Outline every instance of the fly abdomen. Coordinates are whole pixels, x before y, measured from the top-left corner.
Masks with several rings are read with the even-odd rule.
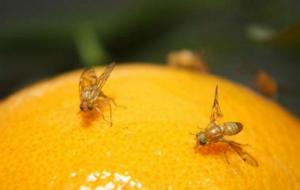
[[[214,123],[211,123],[207,129],[205,133],[206,133],[206,135],[209,139],[213,139],[215,140],[221,138],[223,135],[223,131],[222,127],[221,127]]]
[[[224,135],[234,135],[240,132],[243,128],[243,127],[242,123],[238,122],[224,122],[222,126]]]

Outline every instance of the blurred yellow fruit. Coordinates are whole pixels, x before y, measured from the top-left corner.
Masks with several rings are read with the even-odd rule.
[[[203,60],[203,52],[195,53],[191,51],[187,50],[182,50],[178,51],[175,51],[168,54],[167,59],[167,64],[172,67],[179,69],[184,69],[193,71],[204,72],[208,72],[208,67],[207,63]]]
[[[300,122],[276,104],[256,94],[251,90],[222,78],[207,74],[192,73],[185,71],[179,71],[160,66],[138,64],[117,66],[111,75],[103,89],[106,94],[114,98],[120,106],[112,109],[113,123],[112,127],[97,114],[79,114],[78,82],[81,71],[70,72],[34,85],[16,93],[0,103],[0,189],[118,189],[187,189],[300,189]],[[239,121],[245,125],[241,134],[228,138],[250,146],[243,147],[258,160],[259,166],[255,168],[245,163],[233,152],[228,152],[230,164],[226,162],[222,154],[217,151],[194,152],[195,140],[193,134],[208,124],[216,84],[219,84],[219,102],[224,115],[223,121]],[[103,109],[107,118],[109,113],[106,105]],[[99,74],[103,70],[97,69]]]

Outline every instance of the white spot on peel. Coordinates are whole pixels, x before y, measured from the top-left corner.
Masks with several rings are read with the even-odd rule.
[[[142,188],[142,185],[139,181],[137,184],[137,188],[140,189]]]
[[[111,173],[110,173],[106,171],[102,171],[102,174],[100,178],[103,179],[107,178],[107,177],[111,176]]]
[[[114,183],[110,182],[105,185],[105,189],[110,190],[115,188],[115,187]]]
[[[77,173],[76,172],[72,172],[70,175],[70,177],[76,177],[77,175]]]
[[[93,182],[97,181],[97,176],[94,175],[94,173],[90,173],[92,174],[88,175],[87,180],[89,182]]]
[[[98,172],[94,172],[94,176],[99,177],[100,175],[100,173]]]
[[[87,186],[81,185],[80,188],[80,190],[90,190],[91,188]]]
[[[105,190],[105,188],[101,186],[99,186],[94,189],[96,190]]]
[[[103,170],[102,172],[98,172],[90,173],[91,174],[87,176],[87,181],[92,182],[102,179],[101,180],[105,179],[110,181],[104,185],[103,184],[98,186],[95,188],[93,189],[100,190],[106,190],[119,189],[121,190],[125,188],[126,189],[128,188],[143,189],[143,187],[142,183],[134,179],[130,176],[128,171],[123,172],[125,173],[121,173],[115,172],[116,173],[111,173],[107,171]]]
[[[111,190],[115,188],[115,184],[112,182],[107,183],[105,186],[99,186],[94,189],[96,190]]]
[[[125,183],[126,183],[132,178],[130,176],[126,175],[122,175],[118,173],[115,173],[115,180],[118,181]]]
[[[131,182],[130,180],[129,185],[132,187],[136,186],[136,182],[132,181]]]

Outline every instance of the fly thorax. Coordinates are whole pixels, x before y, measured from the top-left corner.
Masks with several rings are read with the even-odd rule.
[[[93,88],[87,88],[89,89],[85,89],[82,93],[82,98],[86,100],[93,100],[97,98],[98,98],[99,93],[98,90],[97,90]]]
[[[222,137],[223,135],[223,129],[219,126],[217,124],[213,123],[214,124],[210,124],[210,126],[206,131],[206,133],[207,137],[214,140]]]
[[[81,93],[81,97],[85,100],[89,99],[90,95],[90,90],[86,90]]]

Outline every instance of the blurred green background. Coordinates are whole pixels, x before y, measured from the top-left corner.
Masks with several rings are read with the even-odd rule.
[[[109,63],[113,61],[120,62],[131,62],[135,61],[152,62],[165,62],[166,55],[173,50],[187,49],[205,52],[205,60],[208,64],[211,72],[253,87],[254,70],[261,69],[269,73],[279,83],[279,93],[276,100],[295,114],[300,115],[300,73],[300,0],[275,0],[271,1],[247,0],[240,1],[236,0],[219,1],[215,0],[175,0],[171,1],[143,0],[104,0],[100,1],[92,0],[44,0],[40,1],[0,0],[0,98],[4,98],[14,91],[32,82],[50,77],[63,72],[82,67]]]

